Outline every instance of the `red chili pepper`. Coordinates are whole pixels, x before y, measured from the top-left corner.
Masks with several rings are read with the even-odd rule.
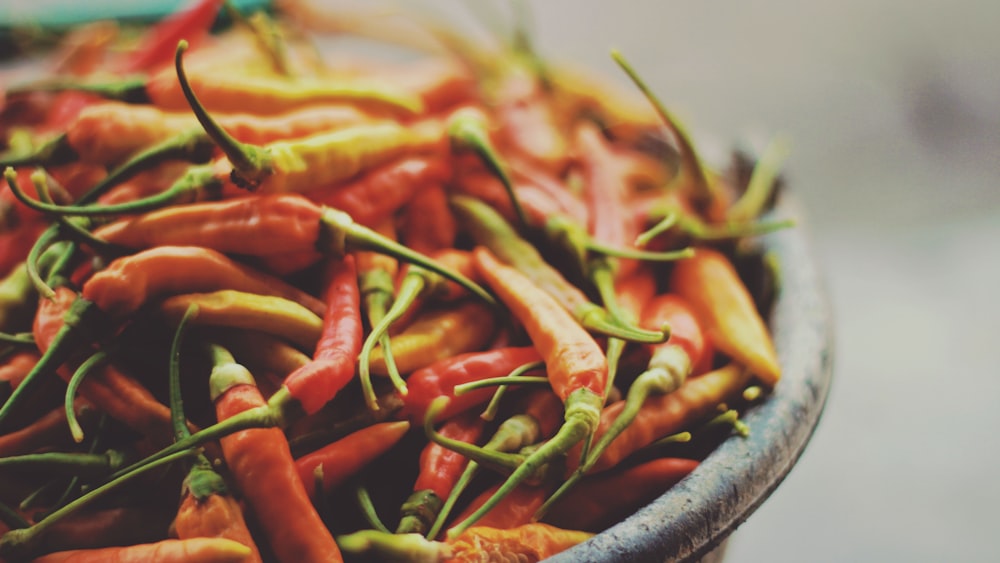
[[[342,561],[341,555],[336,543],[313,506],[300,479],[285,436],[279,428],[253,428],[232,433],[220,440],[227,465],[240,490],[258,517],[271,548],[281,562],[325,561]],[[210,383],[218,421],[223,421],[247,411],[267,405],[248,371],[218,353]]]
[[[55,444],[64,443],[72,443],[67,426],[66,410],[60,406],[44,414],[27,426],[0,436],[0,457],[5,457],[30,453],[41,448],[51,447]],[[96,413],[94,408],[88,401],[78,398],[74,404],[78,418],[90,418]]]
[[[408,421],[378,423],[353,433],[313,452],[298,458],[295,462],[299,477],[305,487],[307,495],[311,498],[316,497],[316,482],[315,473],[317,469],[321,469],[323,491],[328,492],[342,484],[380,456],[392,448],[408,432],[410,425]]]
[[[638,510],[685,477],[696,468],[699,462],[695,460],[679,458],[661,458],[633,467],[593,476],[580,482],[577,487],[553,505],[542,520],[561,528],[594,532],[599,532]]]
[[[323,330],[313,356],[313,361],[288,375],[284,385],[292,397],[297,400],[308,415],[314,413],[333,398],[353,377],[358,355],[361,350],[363,329],[360,308],[360,295],[354,256],[348,255],[342,258],[330,260],[325,276],[327,280],[323,295],[326,303],[326,310],[323,316]]]
[[[456,221],[451,213],[447,195],[440,184],[425,186],[406,206],[401,227],[402,238],[408,246],[421,253],[428,254],[453,247],[457,233]]]
[[[500,126],[499,135],[503,143],[509,146],[511,151],[518,152],[537,161],[548,170],[558,173],[564,171],[568,161],[568,143],[557,123],[551,107],[546,100],[537,76],[522,65],[513,66],[503,80],[497,93],[495,113]]]
[[[177,43],[183,39],[195,44],[207,35],[221,8],[224,0],[192,0],[187,7],[169,16],[146,31],[142,37],[138,46],[117,64],[117,71],[124,74],[153,71],[172,62]]]
[[[199,537],[208,538],[225,538],[239,543],[250,549],[240,563],[262,562],[262,558],[245,520],[240,504],[229,492],[225,482],[220,475],[213,470],[209,462],[205,460],[205,465],[195,465],[185,479],[181,503],[174,521],[174,529],[181,540]]]
[[[503,484],[499,483],[488,488],[477,496],[455,519],[456,524],[448,530],[447,535],[453,541],[469,529],[464,523],[473,518],[477,526],[504,529],[514,528],[533,522],[535,513],[542,505],[551,491],[551,487],[546,485],[538,485],[520,484],[508,493],[504,493],[498,502],[492,503],[492,499],[499,494]],[[483,507],[492,504],[484,513]]]
[[[84,284],[81,294],[83,298],[92,301],[103,311],[115,318],[125,318],[151,299],[179,293],[206,292],[225,289],[282,297],[300,304],[316,314],[322,314],[326,307],[321,301],[285,282],[235,262],[223,254],[205,247],[161,245],[116,259],[104,269],[95,273]]]
[[[411,494],[401,507],[400,512],[401,518],[396,530],[396,534],[416,533],[427,535],[439,514],[445,500],[449,497],[464,471],[468,461],[464,455],[430,441],[422,450],[419,459],[419,471]],[[477,442],[485,427],[485,421],[473,412],[466,412],[448,419],[437,432],[446,438],[472,444]]]
[[[306,191],[305,196],[320,204],[340,209],[351,215],[358,223],[373,228],[394,215],[399,210],[412,205],[418,194],[448,177],[451,171],[447,161],[439,158],[413,156],[402,158],[373,169],[357,179],[345,185]]]
[[[448,542],[453,555],[443,563],[469,563],[485,561],[500,561],[515,557],[520,561],[542,561],[589,539],[594,534],[581,531],[560,529],[550,525],[536,522],[526,524],[511,528],[496,528],[485,526],[474,526]]]
[[[408,393],[405,398],[405,405],[400,413],[414,424],[422,424],[431,403],[438,397],[447,397],[449,401],[437,420],[447,420],[459,413],[487,402],[495,391],[486,388],[473,390],[456,396],[454,390],[456,385],[489,378],[505,376],[515,369],[525,364],[542,361],[535,347],[511,347],[457,355],[414,371],[407,380]]]
[[[728,258],[720,252],[707,248],[698,248],[692,258],[680,261],[674,267],[670,280],[670,288],[685,299],[693,308],[711,343],[720,351],[747,367],[767,386],[774,386],[781,377],[781,369],[769,331],[748,290]]]

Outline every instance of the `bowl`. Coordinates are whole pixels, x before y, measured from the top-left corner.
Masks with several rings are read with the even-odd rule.
[[[761,243],[780,260],[781,284],[769,320],[783,372],[782,378],[767,398],[740,417],[750,428],[749,437],[732,436],[708,455],[690,475],[638,512],[587,541],[545,560],[550,563],[607,562],[696,562],[721,561],[728,536],[756,510],[780,484],[802,454],[820,420],[832,380],[834,330],[827,294],[803,225],[761,237]],[[800,218],[803,213],[793,194],[783,191],[772,213],[778,218]]]

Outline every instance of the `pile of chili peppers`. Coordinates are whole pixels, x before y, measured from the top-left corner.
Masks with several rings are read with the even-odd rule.
[[[707,166],[685,130],[620,53],[612,54],[633,89],[538,58],[523,34],[510,41],[472,40],[442,26],[426,25],[422,42],[394,36],[409,58],[397,60],[339,47],[316,49],[315,34],[349,28],[349,17],[292,1],[275,13],[240,14],[219,0],[196,0],[177,14],[136,34],[105,21],[73,31],[47,61],[52,75],[7,85],[0,102],[4,183],[0,206],[0,561],[447,561],[538,560],[569,548],[632,513],[687,475],[722,438],[750,431],[738,416],[779,382],[780,369],[764,318],[778,281],[778,267],[757,245],[754,237],[789,225],[764,218],[779,182],[780,143],[720,171]],[[232,25],[211,29],[223,9]]]

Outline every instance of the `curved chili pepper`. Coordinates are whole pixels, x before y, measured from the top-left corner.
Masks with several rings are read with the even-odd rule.
[[[770,334],[749,292],[730,261],[720,252],[707,248],[698,248],[692,258],[678,262],[675,266],[670,279],[670,288],[685,299],[691,305],[710,340],[716,348],[747,367],[767,386],[774,386],[780,378],[781,370]]]
[[[177,324],[191,305],[196,305],[200,313],[190,321],[200,325],[232,327],[262,331],[282,337],[305,349],[314,348],[323,330],[323,318],[292,301],[278,297],[253,294],[234,290],[221,290],[208,293],[189,293],[172,296],[160,302],[159,310],[173,324]]]
[[[498,135],[509,150],[522,154],[542,165],[545,169],[560,173],[565,170],[569,160],[569,143],[555,119],[552,107],[544,92],[537,74],[522,64],[510,64],[495,95],[496,101],[495,115],[499,125]]]
[[[461,454],[434,442],[429,442],[421,451],[419,458],[419,471],[413,486],[413,491],[400,508],[400,520],[396,530],[396,534],[415,533],[427,535],[441,512],[445,499],[450,497],[455,486],[464,471],[468,460]],[[437,432],[448,439],[472,444],[476,443],[483,432],[486,422],[473,412],[465,412],[446,421]]]
[[[317,480],[313,477],[318,468],[322,471],[322,491],[330,491],[340,485],[390,449],[408,432],[411,424],[407,421],[378,423],[357,431],[315,451],[296,459],[295,464],[300,478],[310,498],[315,498],[317,490]]]
[[[219,252],[201,246],[178,246],[164,245],[147,249],[115,260],[87,280],[82,289],[82,297],[93,302],[102,310],[116,318],[124,318],[152,299],[180,292],[203,292],[226,289],[280,297],[296,302],[316,314],[322,314],[326,307],[321,301],[282,280],[264,274],[236,262]]]
[[[314,508],[299,477],[284,434],[279,428],[256,428],[234,432],[220,439],[227,465],[239,488],[259,518],[272,550],[281,562],[319,561],[341,561],[341,555],[336,543]],[[247,370],[234,362],[231,355],[221,347],[213,346],[213,368],[210,385],[218,419],[223,421],[247,411],[268,406]]]
[[[593,534],[588,532],[558,528],[549,524],[534,522],[510,528],[497,528],[486,526],[473,526],[458,536],[448,541],[453,556],[444,563],[467,563],[511,557],[518,557],[527,561],[540,561],[566,550],[591,538]]]
[[[593,476],[581,481],[574,490],[553,505],[541,519],[562,528],[598,532],[637,510],[658,496],[685,477],[698,466],[698,460],[679,458],[660,458],[626,469]]]
[[[659,342],[665,340],[668,335],[662,332],[655,332],[625,328],[610,322],[604,309],[593,303],[576,287],[571,284],[543,258],[534,246],[519,236],[501,216],[482,202],[464,196],[453,196],[451,202],[458,218],[465,230],[471,234],[478,244],[485,246],[504,263],[512,265],[522,274],[547,293],[576,318],[578,323],[589,330],[631,341],[648,342]]]
[[[32,559],[32,563],[105,563],[109,561],[131,562],[154,561],[165,563],[240,563],[250,554],[249,548],[235,541],[222,538],[206,538],[200,537],[185,539],[167,539],[154,543],[56,552]]]
[[[457,534],[472,524],[536,471],[594,433],[599,421],[608,368],[606,358],[591,336],[580,326],[558,302],[512,267],[502,263],[483,247],[475,249],[476,264],[483,276],[523,326],[545,362],[550,384],[565,406],[564,423],[556,435],[524,460],[490,498],[487,502],[454,528]]]
[[[361,347],[363,329],[360,312],[360,296],[354,257],[349,255],[342,258],[330,260],[325,276],[327,280],[324,292],[326,307],[322,323],[322,331],[316,345],[312,361],[290,373],[284,383],[290,394],[300,404],[307,414],[312,414],[332,399],[353,377],[356,363]]]
[[[336,257],[360,250],[370,250],[390,255],[404,261],[417,264],[451,279],[488,303],[495,303],[494,299],[481,287],[465,277],[448,270],[432,260],[355,222],[347,213],[331,208],[317,206],[302,196],[287,194],[251,196],[222,201],[179,205],[116,222],[96,229],[94,235],[109,242],[132,248],[146,248],[163,245],[185,245],[202,246],[226,253],[258,256],[319,249],[322,253]]]
[[[24,454],[62,442],[69,441],[70,436],[67,430],[66,410],[60,406],[45,413],[27,426],[0,436],[0,458]],[[93,405],[82,399],[78,399],[73,403],[78,419],[93,419],[96,413]]]
[[[447,194],[441,185],[429,185],[416,194],[405,209],[401,227],[402,238],[408,246],[421,253],[428,254],[454,246],[457,233],[457,224],[451,212]]]

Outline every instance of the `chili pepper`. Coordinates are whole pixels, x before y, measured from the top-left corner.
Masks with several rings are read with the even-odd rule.
[[[442,57],[425,57],[403,65],[394,65],[386,70],[384,79],[398,86],[400,90],[417,94],[422,101],[425,112],[429,114],[436,114],[465,103],[471,103],[478,98],[478,86],[475,76],[469,67],[456,60]]]
[[[581,481],[573,491],[552,506],[542,519],[561,528],[599,532],[637,510],[664,492],[685,477],[698,466],[698,460],[679,458],[659,458],[633,467],[593,476]]]
[[[81,294],[111,316],[118,318],[125,318],[151,299],[180,292],[201,292],[228,289],[284,298],[299,304],[316,314],[322,314],[326,307],[321,301],[285,282],[235,262],[223,254],[203,246],[158,246],[116,259],[105,268],[91,276],[84,285]]]
[[[592,302],[577,288],[571,284],[556,270],[552,267],[530,243],[520,237],[501,216],[482,202],[464,196],[453,196],[451,200],[453,209],[461,225],[480,244],[486,247],[503,262],[510,264],[553,298],[586,329],[631,341],[648,342],[658,342],[666,339],[666,333],[624,328],[610,322],[607,318],[607,312]]]
[[[314,347],[323,329],[323,319],[295,302],[279,297],[260,295],[232,290],[220,290],[208,293],[190,293],[171,296],[160,303],[159,309],[166,318],[176,324],[192,304],[198,306],[199,314],[191,321],[199,325],[234,327],[264,331],[284,338],[305,349]]]
[[[261,331],[238,329],[232,330],[224,329],[219,331],[213,331],[212,338],[230,350],[240,363],[246,366],[254,373],[260,373],[267,372],[279,374],[282,378],[309,363],[312,359],[309,355],[295,347],[283,338]]]
[[[716,348],[747,367],[767,386],[774,386],[780,378],[781,370],[769,332],[748,291],[732,264],[722,253],[708,248],[699,248],[693,257],[676,264],[670,279],[670,288],[688,302],[694,310],[709,339]]]
[[[521,412],[505,420],[484,446],[484,450],[503,452],[513,452],[534,444],[540,440],[549,438],[559,427],[562,416],[562,404],[558,397],[547,389],[531,391],[522,402]],[[478,464],[474,461],[467,461],[463,472],[453,486],[438,516],[427,536],[432,538],[436,536],[455,503],[478,470]],[[438,440],[443,437],[450,442],[452,438],[439,432],[432,442],[439,447],[443,447],[443,443]],[[452,451],[452,455],[461,455],[456,452]]]
[[[272,550],[280,561],[294,562],[309,561],[340,561],[341,555],[336,543],[314,508],[299,477],[284,434],[279,428],[257,428],[237,431],[220,439],[226,462],[239,488],[260,520]],[[253,409],[266,408],[267,404],[254,384],[252,375],[233,360],[231,355],[219,346],[213,346],[213,370],[209,381],[218,419],[223,421]]]
[[[346,553],[369,560],[384,561],[405,561],[434,562],[443,561],[448,555],[450,551],[444,543],[431,541],[418,534],[394,534],[383,530],[367,529],[344,535],[338,535],[336,539],[342,550]]]
[[[659,438],[676,432],[712,413],[719,404],[740,392],[750,378],[749,371],[737,364],[733,363],[690,379],[674,392],[649,398],[643,404],[632,423],[614,440],[590,468],[591,473],[603,471],[615,466],[624,458]],[[594,438],[599,440],[619,416],[625,405],[624,400],[605,407],[601,415],[601,421]],[[579,458],[572,453],[567,458],[567,472],[577,469]]]
[[[312,361],[290,373],[284,383],[291,396],[299,402],[307,414],[313,414],[333,398],[352,378],[362,341],[362,324],[360,312],[360,296],[354,257],[349,255],[339,259],[330,260],[325,276],[327,280],[324,291],[326,307],[322,322],[322,330],[315,348]]]
[[[591,336],[548,294],[515,269],[502,263],[485,248],[479,247],[474,252],[477,268],[522,325],[545,362],[550,384],[565,406],[564,423],[555,436],[524,460],[490,498],[487,502],[454,528],[459,533],[474,523],[539,468],[568,451],[571,447],[592,435],[599,421],[608,368],[606,358]]]
[[[406,417],[414,424],[423,424],[432,401],[439,397],[448,398],[447,405],[439,414],[435,421],[447,420],[459,413],[488,401],[492,393],[490,389],[478,389],[456,396],[454,392],[455,385],[505,375],[524,364],[535,362],[541,359],[533,346],[499,348],[487,351],[458,354],[414,371],[407,380],[408,393],[400,415]]]
[[[170,526],[172,512],[147,502],[139,504],[129,504],[107,508],[78,511],[53,525],[46,540],[46,549],[55,552],[85,549],[92,549],[155,542],[164,539],[163,530]]]
[[[567,217],[576,223],[585,225],[589,223],[589,210],[577,193],[569,186],[568,182],[546,170],[528,159],[520,158],[516,155],[510,155],[508,158],[516,184],[516,192],[520,200],[527,206],[530,192],[527,188],[531,187],[544,194],[557,206],[558,214]]]
[[[198,456],[185,478],[182,487],[181,500],[173,525],[179,539],[198,537],[224,538],[239,542],[250,550],[243,562],[249,563],[263,560],[248,528],[239,503],[229,492],[226,482],[214,469],[210,460],[203,454]],[[171,345],[169,368],[169,390],[171,415],[175,438],[180,440],[191,436],[186,422],[180,385],[180,349],[187,324],[199,313],[197,306],[192,306],[185,314],[178,326]]]
[[[455,486],[465,469],[468,460],[459,453],[430,441],[421,451],[419,459],[419,471],[413,486],[413,491],[400,508],[400,520],[396,530],[396,534],[415,533],[427,535],[441,512],[445,499],[450,497]],[[485,421],[473,412],[468,411],[446,420],[437,433],[449,439],[472,444],[477,442],[485,427]]]
[[[360,224],[373,228],[392,217],[398,210],[410,208],[418,196],[450,175],[450,165],[442,158],[414,156],[401,158],[387,163],[367,172],[345,185],[306,191],[304,195],[317,203],[340,209],[349,214]],[[414,250],[425,252],[418,247],[408,244]]]
[[[408,246],[419,252],[427,254],[454,246],[457,233],[457,225],[451,213],[447,195],[441,185],[431,185],[417,193],[406,207],[401,227],[402,237]]]
[[[250,552],[249,548],[237,542],[221,538],[191,538],[189,539],[168,539],[153,543],[82,550],[72,550],[52,553],[32,559],[32,563],[101,563],[112,561],[123,563],[154,561],[165,563],[238,563],[245,560]]]
[[[223,0],[192,0],[187,7],[172,14],[145,31],[136,48],[117,64],[117,72],[125,74],[139,72],[145,72],[170,63],[178,41],[185,39],[193,44],[205,36],[216,19]]]
[[[473,526],[455,538],[448,541],[453,556],[444,563],[468,563],[486,561],[499,561],[512,557],[517,557],[519,561],[540,561],[566,550],[591,538],[593,534],[587,532],[557,528],[548,524],[535,522],[521,525],[513,528],[496,528],[485,526]]]
[[[493,298],[482,288],[470,280],[447,270],[425,256],[354,222],[349,215],[333,208],[316,206],[301,196],[289,194],[245,197],[225,201],[178,205],[107,225],[96,230],[95,235],[109,242],[133,248],[146,248],[163,245],[191,245],[207,247],[221,252],[257,256],[318,249],[324,254],[338,256],[361,250],[377,251],[411,263],[415,263],[451,279],[488,303],[494,303]]]
[[[430,311],[416,320],[402,332],[391,337],[393,356],[400,373],[407,373],[456,355],[481,349],[495,332],[493,312],[489,307],[477,301],[463,300],[446,308]],[[388,375],[385,356],[377,347],[370,356],[370,367],[373,374]]]
[[[315,470],[322,466],[322,490],[330,491],[342,484],[377,458],[393,447],[407,432],[410,426],[408,421],[378,423],[357,431],[318,450],[296,459],[295,464],[300,478],[310,499],[316,496],[316,482],[313,477]]]
[[[488,488],[470,502],[469,506],[455,518],[456,523],[447,532],[448,541],[453,541],[472,528],[467,522],[474,521],[478,527],[509,529],[518,527],[532,522],[534,514],[543,503],[551,490],[549,485],[531,485],[522,483],[503,495],[499,502],[491,504],[502,488],[503,484],[496,484]],[[483,509],[489,505],[488,511]]]

